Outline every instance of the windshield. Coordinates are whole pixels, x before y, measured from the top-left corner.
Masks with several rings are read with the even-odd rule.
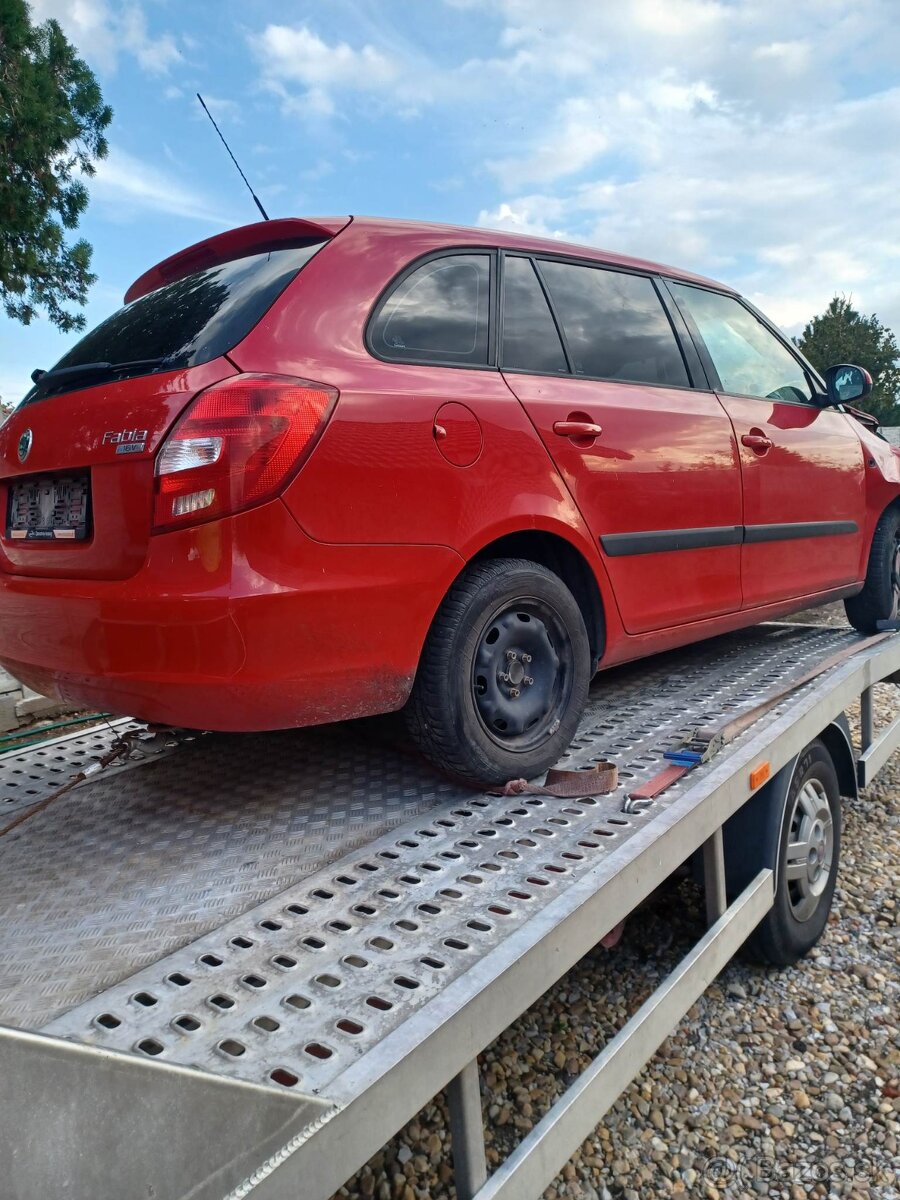
[[[118,310],[85,336],[54,366],[53,371],[71,371],[54,380],[51,372],[25,397],[24,404],[90,384],[90,376],[72,369],[87,364],[123,364],[122,370],[104,372],[104,381],[205,363],[230,350],[248,334],[300,270],[328,240],[320,239],[291,247],[247,256],[201,270],[147,294]]]

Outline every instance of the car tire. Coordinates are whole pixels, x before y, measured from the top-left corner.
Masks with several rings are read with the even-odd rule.
[[[900,613],[900,509],[893,507],[883,513],[876,526],[870,550],[865,583],[861,592],[845,601],[845,610],[850,624],[861,633],[871,634],[876,632],[880,621],[896,619]]]
[[[405,713],[408,733],[421,751],[439,770],[472,786],[495,786],[514,778],[533,778],[554,764],[570,743],[584,707],[591,675],[591,652],[580,607],[561,579],[544,566],[522,559],[503,558],[474,563],[461,574],[444,599],[429,631]]]
[[[840,789],[833,761],[823,743],[817,739],[730,819],[723,830],[728,901],[733,900],[763,868],[774,870],[775,898],[771,909],[743,947],[742,956],[759,963],[786,967],[804,956],[820,938],[828,921],[839,866],[841,827]]]

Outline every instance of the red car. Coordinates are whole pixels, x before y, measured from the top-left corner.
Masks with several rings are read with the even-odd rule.
[[[63,699],[178,726],[243,731],[299,726],[402,709],[413,738],[439,767],[484,785],[539,772],[555,761],[574,734],[593,673],[601,668],[841,597],[859,630],[897,614],[900,455],[842,407],[867,393],[872,381],[860,368],[841,364],[821,377],[766,319],[726,286],[652,263],[553,241],[405,222],[341,218],[257,223],[198,243],[152,268],[131,286],[122,307],[43,374],[0,431],[0,659],[25,684]]]

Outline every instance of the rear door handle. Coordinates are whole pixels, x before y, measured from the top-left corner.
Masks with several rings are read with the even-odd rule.
[[[553,430],[558,436],[581,438],[596,438],[602,434],[602,426],[589,421],[571,420],[560,420],[553,423]]]
[[[765,453],[773,446],[773,442],[764,434],[760,432],[751,432],[743,435],[741,439],[742,444],[758,453]]]

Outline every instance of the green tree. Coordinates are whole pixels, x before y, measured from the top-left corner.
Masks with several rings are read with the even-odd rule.
[[[878,418],[881,425],[900,425],[900,347],[893,332],[881,323],[875,314],[864,316],[854,309],[849,298],[835,295],[823,314],[815,316],[806,326],[797,342],[799,348],[815,367],[821,371],[832,365],[843,363],[854,363],[867,369],[874,378],[873,393],[861,402],[861,406]]]
[[[94,174],[94,162],[108,153],[104,132],[112,117],[112,109],[104,103],[98,82],[53,19],[33,26],[26,0],[0,0],[0,298],[7,314],[27,325],[41,309],[62,332],[84,327],[84,316],[70,311],[69,304],[83,305],[95,276],[90,272],[91,246],[83,239],[67,245],[64,231],[75,229],[89,198],[84,178]]]

